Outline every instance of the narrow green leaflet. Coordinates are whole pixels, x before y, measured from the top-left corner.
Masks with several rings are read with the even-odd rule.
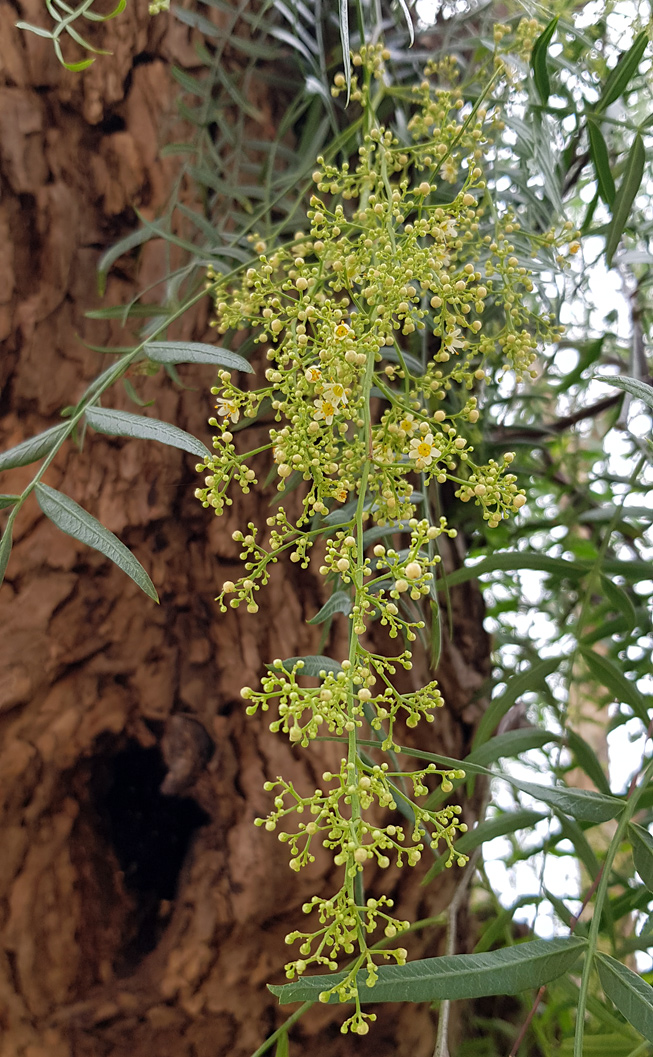
[[[647,32],[641,32],[636,38],[630,49],[621,55],[617,63],[608,76],[595,109],[602,112],[624,92],[639,66],[648,42]]]
[[[633,682],[626,678],[617,666],[607,657],[581,645],[579,649],[593,678],[612,693],[616,701],[629,705],[633,712],[647,728],[649,723],[648,706],[644,698]]]
[[[514,572],[524,569],[546,572],[559,577],[577,580],[594,569],[594,560],[570,560],[563,558],[555,558],[548,555],[517,551],[502,551],[489,556],[474,564],[462,567],[447,575],[447,586],[452,587],[490,572],[501,571]],[[651,569],[650,564],[638,560],[604,559],[602,566],[603,572],[623,575],[634,582],[650,578]],[[438,590],[444,590],[444,585],[440,582]]]
[[[541,813],[531,810],[524,809],[504,813],[486,820],[475,827],[456,840],[455,848],[457,852],[467,854],[482,844],[499,836],[503,836],[524,829],[533,827],[535,823],[547,817]],[[443,871],[449,858],[448,851],[437,857],[421,883],[425,885],[429,883]]]
[[[470,757],[461,761],[445,756],[403,746],[398,746],[397,751],[415,758],[435,763],[439,767],[464,770],[466,774],[482,774],[497,780],[506,781],[515,788],[550,806],[554,809],[578,820],[596,823],[607,821],[617,817],[624,808],[625,801],[621,798],[585,790],[577,790],[561,786],[551,787],[523,781],[505,772],[496,773],[489,769],[472,762]],[[432,798],[428,799],[426,806],[431,807]]]
[[[534,43],[531,55],[531,67],[536,88],[542,104],[546,106],[550,93],[550,85],[547,60],[548,47],[556,30],[559,19],[557,15],[546,27]]]
[[[543,747],[546,744],[559,740],[558,735],[533,727],[510,731],[492,738],[476,749],[474,749],[465,762],[469,761],[486,766],[504,757],[511,757],[518,756],[524,752]]]
[[[602,133],[598,125],[590,117],[587,122],[590,155],[596,176],[600,194],[607,206],[612,207],[615,197],[615,185],[611,170],[608,149]]]
[[[565,739],[569,748],[573,755],[575,762],[595,784],[598,790],[608,796],[612,795],[609,782],[602,768],[600,761],[591,746],[575,731],[567,729],[565,733]]]
[[[342,58],[347,91],[346,104],[348,105],[350,97],[351,85],[350,44],[349,33],[349,9],[348,11],[349,0],[339,0],[339,21],[340,35],[342,50]]]
[[[102,256],[97,266],[99,292],[102,297],[105,292],[107,275],[113,263],[126,253],[140,246],[152,237],[149,229],[141,228],[132,232],[112,245]]]
[[[18,502],[21,497],[19,495],[9,494],[0,494],[0,509],[5,509],[14,505]]]
[[[561,836],[569,840],[573,845],[578,858],[583,864],[592,880],[596,879],[600,868],[595,854],[581,826],[571,819],[564,815],[558,815],[561,831]]]
[[[152,440],[177,448],[204,459],[211,456],[209,449],[192,435],[181,429],[163,421],[125,412],[95,407],[89,407],[86,411],[86,418],[92,428],[101,433],[110,435]]]
[[[340,663],[329,657],[321,655],[308,655],[289,658],[283,661],[283,668],[287,671],[291,671],[298,661],[303,661],[303,668],[295,674],[316,678],[320,677],[320,671],[337,673],[343,670]]]
[[[615,196],[612,213],[612,219],[607,231],[605,252],[607,268],[611,268],[612,260],[628,222],[633,203],[642,181],[644,169],[645,151],[641,135],[637,133],[626,160],[624,173],[618,189]]]
[[[289,1057],[289,1043],[287,1030],[285,1031],[279,1036],[275,1051],[275,1057]]]
[[[637,620],[637,614],[632,600],[624,589],[602,574],[600,578],[601,587],[606,597],[611,604],[624,618],[630,631],[635,627]],[[651,392],[653,396],[653,388]]]
[[[653,988],[637,974],[607,954],[597,953],[596,961],[600,982],[605,994],[629,1023],[647,1039],[653,1043]]]
[[[7,525],[0,539],[0,584],[3,582],[12,547],[12,525],[10,521]]]
[[[636,379],[620,376],[606,378],[600,376],[600,381],[626,391],[638,399],[642,400],[649,407],[653,409],[653,387]]]
[[[629,826],[629,835],[632,844],[635,867],[647,888],[653,892],[653,838],[649,832],[638,824],[631,822]]]
[[[350,614],[352,607],[352,601],[350,595],[346,592],[336,590],[315,616],[306,623],[313,625],[321,624],[337,613]]]
[[[210,364],[248,373],[254,373],[251,364],[241,356],[229,350],[215,347],[204,343],[190,342],[148,342],[143,350],[149,359],[159,363],[168,364],[189,363]]]
[[[35,436],[0,454],[0,470],[4,470],[30,464],[39,460],[49,453],[65,436],[70,430],[69,425],[63,423],[52,427],[42,433]]]
[[[539,784],[521,781],[511,776],[498,775],[495,777],[502,777],[517,789],[547,804],[554,809],[579,821],[598,823],[608,821],[617,817],[624,810],[625,800],[615,797],[609,797],[599,793],[581,789],[567,789],[563,787],[546,787]]]
[[[514,994],[546,984],[572,969],[586,945],[586,941],[578,936],[548,940],[530,941],[507,948],[478,954],[445,956],[410,962],[403,966],[381,966],[378,971],[378,980],[372,989],[366,986],[367,971],[360,971],[358,978],[358,990],[362,1002],[418,1002],[465,999],[494,995]],[[345,973],[301,978],[295,982],[277,986],[269,985],[269,990],[279,998],[280,1004],[310,1000],[317,1001],[320,993],[331,989],[345,978]],[[329,1002],[338,1003],[338,995],[331,994]]]
[[[35,486],[38,503],[44,514],[62,531],[103,554],[127,574],[150,597],[158,603],[158,596],[153,584],[145,570],[128,548],[111,532],[73,500],[49,486],[39,482]]]
[[[483,716],[476,733],[474,741],[474,750],[486,742],[502,718],[524,693],[540,689],[546,677],[556,671],[562,662],[563,658],[546,658],[533,665],[528,671],[520,673],[509,679],[505,690],[491,701],[489,706]]]

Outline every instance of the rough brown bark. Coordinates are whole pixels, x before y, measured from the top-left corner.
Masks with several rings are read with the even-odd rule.
[[[269,734],[261,718],[245,719],[239,688],[256,680],[268,658],[315,652],[318,632],[304,623],[320,604],[319,585],[291,565],[276,571],[259,615],[219,614],[213,600],[220,582],[237,572],[237,550],[230,533],[251,514],[252,495],[218,522],[194,500],[192,459],[166,447],[87,435],[82,453],[68,445],[45,479],[66,492],[120,536],[146,566],[162,597],[157,608],[114,566],[53,528],[31,500],[20,514],[6,582],[0,594],[0,1057],[246,1057],[284,1017],[264,985],[283,978],[284,934],[301,921],[300,903],[335,881],[325,860],[298,876],[290,874],[284,848],[251,823],[268,808],[262,782],[279,774],[309,786],[339,755],[330,745],[306,755]],[[160,158],[161,142],[178,137],[169,64],[192,66],[194,55],[186,29],[166,20],[148,20],[145,0],[132,0],[125,15],[104,28],[103,43],[114,53],[79,76],[60,69],[46,41],[14,31],[16,17],[38,22],[41,0],[0,6],[0,326],[0,440],[3,449],[55,423],[62,407],[75,401],[98,370],[99,357],[81,344],[126,344],[118,325],[85,320],[84,311],[98,304],[94,270],[100,252],[135,225],[134,204],[149,216],[161,209],[176,163]],[[455,647],[446,640],[439,676],[448,705],[436,727],[419,735],[423,746],[464,757],[481,707],[470,702],[488,671],[488,649],[479,594],[468,584],[454,592]],[[212,371],[180,369],[187,389],[176,389],[164,375],[132,379],[143,398],[155,400],[154,413],[207,440],[208,393]],[[427,1008],[384,1008],[371,1035],[355,1043],[356,1054],[431,1055],[435,1020]],[[446,906],[456,879],[449,874],[438,887],[419,888],[419,871],[385,874],[402,916],[431,916]],[[334,1057],[351,1053],[355,1044],[338,1032],[343,1012],[320,1007],[294,1032],[299,1051]],[[154,244],[111,275],[105,303],[124,303],[163,266]],[[185,338],[206,339],[206,309],[199,309],[176,328]],[[442,934],[434,930],[410,941],[411,955],[441,952]],[[32,477],[29,466],[3,476],[2,491],[19,492]],[[336,625],[331,646],[339,656],[347,629]],[[108,404],[129,408],[124,392],[116,390]],[[427,676],[423,659],[412,674],[417,683]]]

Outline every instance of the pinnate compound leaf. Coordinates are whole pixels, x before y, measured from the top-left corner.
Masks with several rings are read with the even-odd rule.
[[[35,487],[38,503],[43,513],[62,531],[103,554],[112,561],[136,583],[149,596],[158,603],[158,595],[150,578],[142,566],[128,548],[111,532],[73,500],[60,492],[38,481]]]
[[[641,184],[644,172],[645,150],[641,135],[637,133],[627,158],[621,182],[615,196],[612,213],[612,219],[608,228],[606,239],[605,253],[607,267],[611,269],[612,259],[627,225],[633,203]]]
[[[624,92],[639,66],[648,42],[647,32],[641,32],[636,38],[630,49],[622,54],[617,63],[608,76],[596,107],[596,111],[603,111],[615,101]]]
[[[323,671],[335,673],[342,671],[342,667],[340,663],[329,657],[321,655],[308,655],[289,658],[283,661],[283,668],[287,671],[291,671],[298,661],[303,662],[303,667],[298,670],[296,674],[309,677],[316,678],[320,677],[320,672]]]
[[[111,409],[89,407],[86,411],[86,418],[92,428],[101,433],[109,435],[154,440],[190,453],[202,459],[212,456],[209,449],[192,435],[175,426],[160,420]]]
[[[648,729],[649,722],[648,707],[644,698],[634,683],[626,678],[614,662],[607,657],[581,645],[579,648],[593,679],[610,691],[616,701],[629,705],[633,712]]]
[[[378,980],[372,989],[366,986],[367,971],[360,971],[358,978],[358,990],[362,1002],[417,1002],[466,999],[493,995],[516,994],[524,990],[540,987],[572,969],[587,943],[579,936],[549,940],[530,941],[503,949],[478,954],[445,956],[410,962],[403,966],[381,966],[378,971]],[[279,998],[280,1004],[317,1000],[320,993],[331,989],[345,978],[345,973],[301,978],[295,982],[277,986],[268,985],[269,990]],[[338,1003],[338,995],[330,995],[329,1002]]]
[[[63,423],[52,427],[42,433],[19,444],[13,448],[0,453],[0,470],[23,466],[38,461],[49,453],[65,436],[71,430],[67,424]]]
[[[556,30],[559,19],[557,15],[546,27],[534,43],[531,55],[531,66],[535,83],[542,105],[546,106],[550,93],[550,85],[547,60],[548,47]]]
[[[629,834],[633,848],[633,855],[635,867],[647,888],[653,892],[653,838],[649,832],[638,824],[631,822],[629,826]]]
[[[649,1041],[653,1043],[653,988],[637,974],[610,956],[602,953],[597,953],[596,961],[600,982],[605,994],[614,1004],[627,1021]]]
[[[600,194],[604,201],[610,208],[614,204],[616,189],[610,166],[608,149],[602,133],[598,125],[590,118],[587,123],[590,155],[596,176]]]
[[[352,607],[352,601],[350,596],[347,592],[341,591],[335,591],[314,617],[310,619],[307,623],[313,625],[321,624],[337,613],[350,614]]]
[[[143,350],[149,359],[159,363],[168,364],[189,363],[210,364],[232,370],[236,370],[248,373],[254,373],[251,364],[237,353],[203,343],[191,342],[148,342]]]

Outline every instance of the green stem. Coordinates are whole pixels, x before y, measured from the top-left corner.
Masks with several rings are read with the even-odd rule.
[[[605,902],[612,866],[624,836],[627,825],[635,812],[640,798],[646,790],[653,773],[653,760],[651,760],[643,773],[640,784],[626,802],[615,832],[603,862],[601,879],[598,888],[589,932],[579,996],[574,1045],[574,1057],[583,1057],[583,1049],[585,1018],[591,975],[598,942],[603,907]]]

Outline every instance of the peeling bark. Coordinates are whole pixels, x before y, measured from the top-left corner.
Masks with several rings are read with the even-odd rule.
[[[6,583],[0,593],[0,788],[2,839],[0,862],[0,1057],[247,1057],[284,1018],[264,985],[283,979],[284,935],[301,920],[301,902],[338,882],[325,856],[299,876],[290,873],[285,849],[251,823],[268,809],[262,782],[279,774],[309,788],[340,754],[328,744],[304,754],[268,732],[262,717],[245,718],[238,690],[258,678],[267,659],[316,652],[319,631],[303,623],[323,602],[318,582],[289,563],[275,572],[259,615],[219,614],[213,600],[222,580],[237,576],[237,549],[230,536],[267,498],[244,497],[218,522],[192,498],[196,483],[191,457],[147,442],[110,439],[88,432],[82,452],[68,444],[46,475],[46,483],[63,490],[120,536],[147,568],[162,598],[158,608],[106,559],[55,530],[31,500],[18,518]],[[0,7],[0,386],[0,442],[3,449],[54,424],[98,371],[99,357],[84,346],[128,343],[118,323],[87,320],[84,311],[101,304],[123,303],[165,266],[157,243],[112,272],[104,302],[97,297],[95,270],[100,253],[136,225],[133,206],[153,217],[164,203],[177,163],[159,154],[163,141],[181,138],[169,65],[191,67],[195,61],[189,30],[170,21],[147,19],[145,0],[132,0],[124,16],[102,27],[102,44],[114,53],[78,76],[59,67],[46,41],[13,30],[16,17],[38,22],[41,0]],[[414,735],[424,747],[464,757],[483,704],[471,703],[488,672],[489,650],[479,593],[469,583],[453,592],[455,645],[445,640],[439,676],[448,705],[434,726]],[[210,368],[180,368],[183,391],[163,375],[131,378],[143,399],[155,401],[154,413],[208,441]],[[374,1032],[355,1043],[356,1053],[427,1057],[434,1046],[434,1017],[426,1007],[381,1008]],[[381,878],[403,917],[431,916],[444,908],[457,881],[450,872],[436,887],[420,888],[420,870],[394,870]],[[352,1052],[352,1042],[338,1032],[344,1012],[320,1006],[293,1031],[301,1052],[340,1057]],[[179,323],[175,336],[207,341],[205,305]],[[432,930],[409,941],[411,957],[441,952],[443,934]],[[29,466],[5,474],[2,491],[20,492],[32,476]],[[346,620],[337,617],[330,644],[337,657],[344,650]],[[430,677],[423,657],[409,676],[418,685]],[[117,390],[108,403],[130,409],[125,393]],[[464,913],[458,949],[466,950]]]

